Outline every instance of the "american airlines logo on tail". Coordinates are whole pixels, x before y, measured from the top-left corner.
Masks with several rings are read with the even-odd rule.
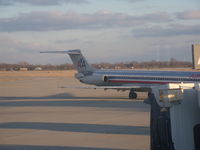
[[[85,68],[86,67],[86,63],[84,59],[82,58],[80,58],[77,64],[78,68]]]

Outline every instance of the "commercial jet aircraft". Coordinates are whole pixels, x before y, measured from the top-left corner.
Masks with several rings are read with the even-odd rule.
[[[60,51],[45,51],[40,53],[52,53],[69,54],[75,68],[75,69],[79,72],[75,74],[75,78],[76,78],[81,82],[87,84],[96,85],[92,87],[86,87],[84,88],[103,89],[112,89],[126,91],[124,90],[129,90],[129,97],[130,99],[134,99],[138,98],[136,92],[140,92],[144,91],[151,92],[151,87],[154,86],[166,84],[171,83],[191,83],[200,82],[200,72],[189,72],[167,71],[148,71],[126,70],[110,70],[98,69],[94,68],[90,65],[88,63],[83,55],[79,49],[74,49],[76,50]]]

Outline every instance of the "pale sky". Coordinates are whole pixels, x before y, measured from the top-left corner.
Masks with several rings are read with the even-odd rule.
[[[81,49],[83,53],[90,63],[94,63],[107,62],[111,63],[118,62],[141,61],[152,61],[150,60],[165,61],[170,60],[170,58],[174,58],[185,61],[191,61],[191,44],[200,43],[200,1],[198,0],[109,0],[0,0],[0,63],[17,63],[24,61],[35,64],[56,64],[71,63],[70,58],[62,55],[44,54],[40,54],[39,51],[56,50]]]

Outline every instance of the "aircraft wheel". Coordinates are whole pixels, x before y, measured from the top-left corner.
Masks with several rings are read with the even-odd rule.
[[[137,98],[137,94],[134,92],[130,92],[129,95],[129,99],[136,99]]]
[[[152,93],[153,92],[148,92],[148,98]]]

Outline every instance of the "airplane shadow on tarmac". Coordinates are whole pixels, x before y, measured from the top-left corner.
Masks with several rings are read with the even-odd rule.
[[[40,145],[42,146],[38,145],[0,145],[0,150],[122,150],[120,149],[115,149],[117,148],[111,149],[113,148],[104,148],[88,147],[79,147],[63,146],[44,146]]]
[[[108,108],[112,108],[129,109],[134,108],[134,110],[145,112],[149,112],[150,110],[150,106],[143,103],[143,101],[137,101],[119,98],[120,97],[114,98],[116,97],[77,97],[70,94],[65,93],[61,93],[59,94],[41,97],[0,97],[0,106],[7,107],[19,107],[28,106],[32,107],[36,106],[51,107],[89,107]],[[11,100],[13,101],[8,101]]]
[[[108,134],[118,134],[137,135],[149,135],[150,132],[149,127],[143,126],[136,126],[118,125],[111,125],[95,124],[77,123],[62,123],[36,122],[9,122],[7,123],[0,123],[0,129],[4,128],[9,129],[26,129],[45,130],[55,131],[72,132],[80,132],[89,133]]]
[[[90,96],[86,97],[79,97],[72,95],[74,94],[66,93],[60,93],[58,94],[46,96],[36,97],[14,97],[16,96],[8,97],[0,97],[0,100],[22,100],[26,99],[24,100],[33,99],[121,99],[123,98],[116,97],[112,96],[114,97],[94,97]]]

